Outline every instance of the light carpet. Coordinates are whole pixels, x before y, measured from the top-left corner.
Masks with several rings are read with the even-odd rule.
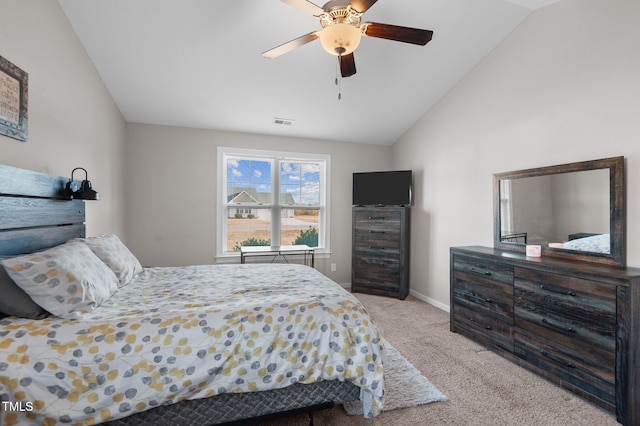
[[[388,411],[446,400],[446,396],[443,394],[408,361],[400,352],[387,342],[385,342],[386,353],[387,359],[384,365],[385,377],[385,390],[382,411]],[[361,401],[356,401],[343,404],[347,413],[351,415],[362,415],[363,410]]]

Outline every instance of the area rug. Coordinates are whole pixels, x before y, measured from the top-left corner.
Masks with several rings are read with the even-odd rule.
[[[385,376],[385,391],[382,411],[387,411],[447,400],[446,396],[443,394],[408,361],[400,352],[387,342],[385,342],[385,346],[387,354],[387,361],[384,366]],[[362,403],[359,401],[344,403],[343,405],[347,413],[351,415],[362,415]]]

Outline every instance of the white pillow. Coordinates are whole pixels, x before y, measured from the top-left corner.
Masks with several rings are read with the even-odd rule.
[[[70,242],[44,251],[7,259],[1,262],[8,274],[18,286],[24,290],[32,299],[36,303],[51,313],[62,318],[70,319],[81,318],[94,310],[110,297],[118,288],[118,279],[110,269],[84,244],[77,242]]]
[[[143,271],[142,265],[133,254],[115,234],[108,234],[95,237],[85,238],[78,238],[70,241],[79,241],[88,245],[95,255],[103,261],[115,274],[119,281],[119,287],[126,285],[134,276]]]

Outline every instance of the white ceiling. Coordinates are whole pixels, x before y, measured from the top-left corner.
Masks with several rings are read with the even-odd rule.
[[[320,28],[317,19],[277,0],[58,0],[70,22],[126,120],[135,122],[361,143],[391,145],[535,9],[560,0],[380,0],[364,14],[363,20],[434,30],[433,40],[424,47],[374,38],[364,37],[355,54],[357,75],[341,80],[342,99],[338,101],[338,88],[335,84],[337,58],[325,52],[317,40],[275,59],[262,58],[261,52]],[[273,124],[275,117],[296,120],[291,126]]]

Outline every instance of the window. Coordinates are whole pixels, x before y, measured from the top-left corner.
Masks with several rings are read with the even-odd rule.
[[[305,244],[321,252],[329,250],[328,183],[330,157],[327,155],[292,153],[219,147],[218,152],[218,256],[230,256],[239,251],[241,246]]]
[[[513,209],[511,198],[511,180],[502,180],[499,182],[500,204],[500,215],[501,229],[503,234],[511,234],[514,232],[512,227]]]

